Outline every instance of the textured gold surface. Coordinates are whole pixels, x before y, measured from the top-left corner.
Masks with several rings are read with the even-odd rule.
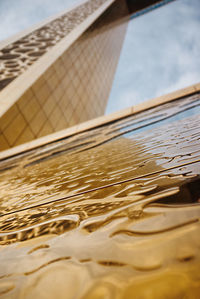
[[[120,0],[113,4],[79,39],[56,60],[47,70],[0,119],[0,151],[9,148],[49,134],[99,116],[104,114],[115,71],[126,31],[127,23],[123,21],[123,17],[127,14],[127,8],[125,2]],[[78,9],[77,16],[80,13]]]
[[[199,202],[200,144],[200,117],[198,111],[200,105],[199,94],[161,106],[89,131],[42,147],[0,162],[1,218],[0,249],[0,293],[3,298],[160,298],[199,298],[200,288],[199,266],[200,228],[199,224],[200,208]]]

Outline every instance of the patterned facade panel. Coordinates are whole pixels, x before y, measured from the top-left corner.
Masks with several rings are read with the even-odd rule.
[[[1,250],[0,261],[0,290],[4,290],[3,297],[8,298],[79,298],[180,298],[184,296],[188,298],[198,298],[200,290],[199,268],[200,264],[199,240],[200,195],[199,191],[200,167],[200,94],[195,94],[145,111],[68,138],[57,141],[0,162],[0,190],[1,194],[0,211],[0,246]]]
[[[0,137],[2,141],[0,144],[0,151],[5,149],[60,130],[94,118],[103,115],[106,106],[114,75],[126,31],[127,23],[123,18],[127,13],[127,8],[124,1],[116,1],[79,39],[56,60],[49,68],[0,119]]]
[[[89,0],[78,7],[70,11],[58,18],[45,25],[11,44],[0,50],[0,90],[6,86],[13,80],[21,74],[31,65],[47,52],[55,45],[66,36],[75,28],[79,25],[98,9],[100,6],[106,2],[106,0]]]

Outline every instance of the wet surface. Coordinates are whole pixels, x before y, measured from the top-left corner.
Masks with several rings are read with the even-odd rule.
[[[42,147],[0,162],[0,221],[1,225],[0,236],[0,295],[5,298],[93,298],[198,298],[200,292],[199,255],[200,240],[199,236],[200,232],[199,218],[200,214],[200,117],[198,113],[199,94],[158,107],[75,136]],[[145,131],[138,132],[134,127],[145,124]],[[179,120],[173,118],[175,114],[182,115]],[[153,129],[151,125],[155,119],[157,124]],[[164,117],[168,122],[162,123]]]

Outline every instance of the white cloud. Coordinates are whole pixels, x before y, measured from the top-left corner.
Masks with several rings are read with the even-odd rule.
[[[79,0],[57,0],[56,1],[47,0],[0,0],[0,41],[5,39],[43,20],[48,17],[53,15],[79,2]]]
[[[117,97],[115,102],[114,97],[112,100],[109,104],[110,110],[115,111],[116,109],[116,104],[117,106],[117,110],[125,109],[126,108],[132,106],[136,103],[139,103],[143,101],[144,100],[140,98],[140,94],[130,88],[128,89],[127,89],[122,93],[120,93]]]
[[[177,79],[176,82],[170,84],[167,88],[163,89],[158,89],[155,94],[155,97],[172,92],[182,88],[184,88],[196,83],[199,83],[200,79],[199,73],[187,73],[185,74],[184,74]]]
[[[107,109],[107,113],[114,112],[120,108],[139,103],[140,102],[190,85],[200,81],[200,61],[199,57],[200,49],[200,41],[199,37],[200,27],[200,0],[178,0],[174,2],[145,15],[132,20],[129,24],[126,38],[110,97]],[[132,91],[132,100],[127,101],[123,99],[131,98]],[[113,106],[112,102],[116,103]]]

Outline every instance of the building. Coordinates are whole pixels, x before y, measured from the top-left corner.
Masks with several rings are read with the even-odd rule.
[[[178,91],[107,116],[102,116],[1,152],[0,157],[0,250],[0,293],[3,298],[128,298],[198,298],[200,290],[199,268],[200,264],[199,248],[200,244],[199,234],[200,198],[199,185],[200,163],[200,140],[199,136],[200,116],[200,85],[196,84],[188,88]],[[119,26],[124,30],[126,22]]]
[[[140,10],[149,4],[157,2],[162,4],[167,1],[142,1],[106,0],[93,0],[89,1],[82,1],[82,4],[32,28],[0,44],[0,91],[0,151],[52,133],[94,118],[103,115],[107,102],[129,19],[131,15],[137,15],[145,10]]]
[[[23,36],[17,36],[13,42],[3,47],[0,57],[2,62],[0,86],[2,90],[0,95],[1,109],[0,125],[1,129],[0,142],[2,150],[63,129],[104,114],[107,101],[126,30],[128,18],[128,11],[125,1],[117,1],[93,0],[91,1],[83,1],[83,4],[57,17],[36,29]]]

